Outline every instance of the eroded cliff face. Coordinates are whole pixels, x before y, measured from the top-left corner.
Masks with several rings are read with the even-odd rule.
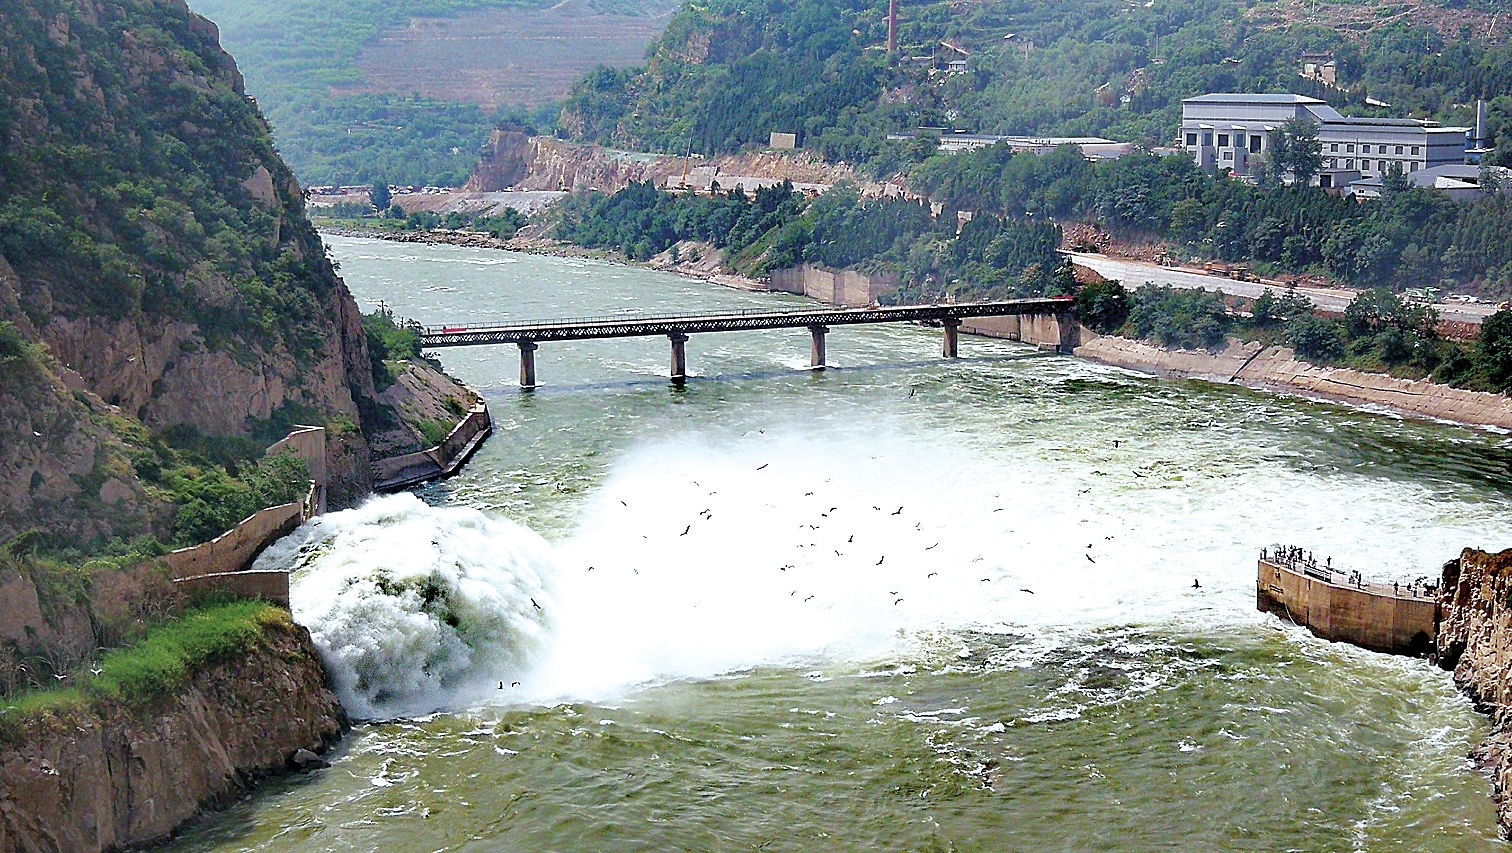
[[[79,546],[166,532],[173,512],[143,484],[119,435],[135,423],[160,436],[174,431],[211,437],[248,437],[290,422],[348,423],[360,427],[337,445],[332,470],[346,471],[344,497],[360,497],[367,452],[361,428],[378,407],[359,311],[305,215],[301,189],[274,150],[268,127],[247,95],[234,61],[219,47],[216,27],[176,0],[17,0],[0,7],[0,324],[35,348],[28,357],[0,351],[0,540],[33,528]]]
[[[1439,603],[1441,611],[1437,640],[1436,662],[1453,673],[1455,682],[1492,719],[1493,733],[1475,752],[1474,758],[1491,775],[1494,799],[1503,833],[1512,837],[1512,675],[1507,662],[1512,659],[1512,548],[1497,554],[1466,548],[1459,558],[1444,566]]]
[[[306,630],[289,621],[266,627],[262,643],[238,657],[204,669],[170,702],[144,713],[117,707],[30,723],[8,743],[0,742],[0,853],[81,853],[147,843],[165,836],[202,809],[232,796],[256,778],[292,769],[297,750],[323,751],[342,734],[346,719],[334,694],[325,686],[323,669]]]

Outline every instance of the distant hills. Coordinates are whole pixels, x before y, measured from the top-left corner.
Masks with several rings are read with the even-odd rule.
[[[603,63],[616,67],[638,64],[676,6],[674,0],[291,0],[193,0],[193,9],[217,22],[226,48],[236,56],[247,78],[247,87],[274,125],[281,152],[305,184],[389,182],[407,184],[462,184],[503,107],[530,108],[558,101],[577,77]]]

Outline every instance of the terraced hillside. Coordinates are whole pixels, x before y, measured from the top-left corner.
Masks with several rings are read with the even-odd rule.
[[[460,184],[465,180],[502,107],[531,107],[560,99],[574,78],[601,64],[619,67],[638,63],[677,5],[673,0],[521,0],[365,0],[194,0],[194,9],[217,22],[225,45],[238,56],[252,94],[273,123],[281,152],[304,184],[390,182],[408,184]]]

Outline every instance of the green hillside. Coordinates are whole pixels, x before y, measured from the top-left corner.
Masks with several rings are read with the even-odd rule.
[[[251,92],[275,128],[281,153],[304,183],[369,183],[380,180],[406,184],[461,184],[467,178],[498,115],[475,104],[410,94],[333,94],[333,90],[360,85],[365,78],[359,64],[363,49],[385,32],[403,26],[413,18],[446,18],[469,12],[492,9],[541,10],[558,4],[554,0],[205,0],[193,0],[194,10],[218,23],[225,46],[237,58]],[[668,0],[587,0],[584,14],[638,14],[670,8]]]
[[[1501,0],[1466,9],[1422,3],[1420,12],[1348,31],[1330,25],[1332,16],[1355,8],[1343,2],[1313,4],[1313,17],[1289,17],[1270,7],[1231,0],[1096,0],[935,2],[904,0],[899,55],[887,56],[885,0],[712,0],[681,12],[655,47],[645,71],[590,74],[573,92],[562,125],[580,139],[643,149],[713,153],[763,144],[771,131],[791,131],[829,159],[870,163],[880,171],[898,167],[903,147],[884,143],[885,134],[921,125],[948,126],[986,133],[1102,136],[1160,146],[1173,141],[1182,98],[1212,91],[1292,91],[1325,98],[1347,112],[1369,114],[1366,97],[1390,102],[1390,112],[1469,122],[1475,97],[1491,98],[1502,158],[1511,158],[1512,57],[1500,22],[1512,5]],[[1340,89],[1298,77],[1303,51],[1331,51],[1340,68]],[[960,58],[944,41],[968,53],[966,73],[945,73],[943,59]]]

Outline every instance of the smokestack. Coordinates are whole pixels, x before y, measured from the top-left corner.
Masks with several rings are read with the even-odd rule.
[[[890,0],[889,6],[888,29],[888,49],[889,53],[896,53],[897,47],[898,0]]]
[[[1483,148],[1487,147],[1487,133],[1486,129],[1487,119],[1487,106],[1486,101],[1478,98],[1476,108],[1475,143],[1475,148]]]

